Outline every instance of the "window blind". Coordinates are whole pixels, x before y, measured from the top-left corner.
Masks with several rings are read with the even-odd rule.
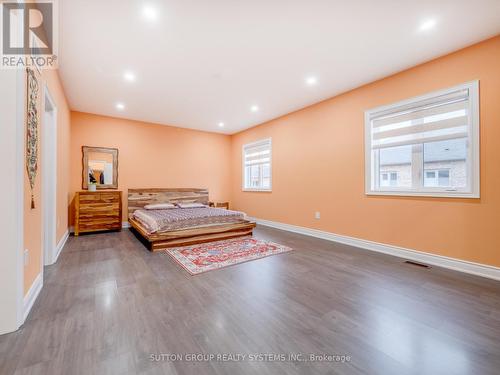
[[[370,114],[371,130],[371,143],[372,149],[376,149],[447,140],[468,137],[470,129],[469,100],[469,89],[460,89],[435,98],[415,102],[409,105],[404,105],[385,111]]]
[[[271,159],[271,144],[270,140],[265,140],[260,142],[245,146],[244,151],[244,165],[249,166],[270,163]]]

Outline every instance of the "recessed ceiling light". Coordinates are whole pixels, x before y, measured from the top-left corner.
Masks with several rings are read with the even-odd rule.
[[[436,19],[427,19],[421,23],[419,27],[419,31],[427,31],[432,29],[436,26],[437,22]]]
[[[252,112],[257,112],[259,109],[260,108],[256,105],[254,105],[250,108]]]
[[[307,78],[306,79],[306,84],[310,86],[317,84],[317,78],[315,76],[311,76]]]
[[[136,79],[136,77],[134,73],[129,71],[126,71],[123,76],[124,80],[130,82],[134,82]]]
[[[225,124],[223,122],[219,122],[218,126],[222,128],[222,126],[223,128]]]
[[[145,5],[142,10],[143,17],[151,21],[155,21],[156,20],[158,15],[157,10],[153,7],[149,5]]]
[[[124,110],[125,109],[125,105],[122,103],[117,103],[116,105],[116,109],[120,110]]]

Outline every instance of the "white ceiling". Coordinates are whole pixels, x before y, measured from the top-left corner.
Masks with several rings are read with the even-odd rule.
[[[482,40],[500,33],[500,0],[301,0],[149,0],[60,0],[60,68],[64,87],[73,110],[230,134],[269,120],[356,87]],[[144,17],[143,9],[146,5],[157,11],[157,19],[153,22]],[[419,32],[419,27],[428,20],[435,20],[435,28]],[[125,82],[123,73],[130,70],[136,75],[136,82]],[[317,84],[309,87],[305,80],[311,76],[317,77]],[[120,111],[115,107],[119,101],[126,106]],[[259,112],[250,111],[251,105],[259,105]],[[224,121],[224,129],[217,125]]]

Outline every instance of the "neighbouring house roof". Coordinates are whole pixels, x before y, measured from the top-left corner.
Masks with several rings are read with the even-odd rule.
[[[450,161],[465,160],[467,153],[467,139],[456,139],[454,140],[450,140],[438,142],[426,143],[424,145],[424,156],[425,162],[437,162]],[[379,150],[380,152],[380,165],[386,165],[407,164],[411,163],[411,145]]]

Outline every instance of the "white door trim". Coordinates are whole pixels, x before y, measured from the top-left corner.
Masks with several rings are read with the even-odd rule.
[[[4,175],[4,187],[0,188],[3,197],[2,202],[5,206],[4,216],[1,220],[5,231],[3,238],[3,245],[0,249],[0,278],[2,282],[0,290],[0,335],[17,330],[24,322],[24,220],[25,164],[25,144],[26,92],[26,73],[24,69],[0,71],[2,78],[2,85],[0,85],[0,96],[2,96],[0,114],[1,119],[0,134],[2,160],[12,160],[12,164],[5,168]],[[20,40],[23,32],[22,23],[17,18],[13,21],[16,26],[16,37]]]
[[[15,199],[16,211],[15,219],[16,223],[16,231],[15,236],[17,239],[17,252],[16,256],[17,278],[16,286],[17,302],[17,321],[18,329],[24,322],[24,189],[25,167],[25,91],[26,74],[23,69],[17,70],[16,85],[16,108],[17,118],[16,123],[17,127],[16,136],[16,187]]]
[[[42,153],[43,157],[42,162],[43,166],[42,177],[42,209],[43,245],[42,268],[43,275],[43,266],[55,263],[57,250],[56,248],[57,236],[57,125],[57,107],[51,95],[46,83],[44,87],[42,131]],[[47,106],[47,101],[50,107]]]

